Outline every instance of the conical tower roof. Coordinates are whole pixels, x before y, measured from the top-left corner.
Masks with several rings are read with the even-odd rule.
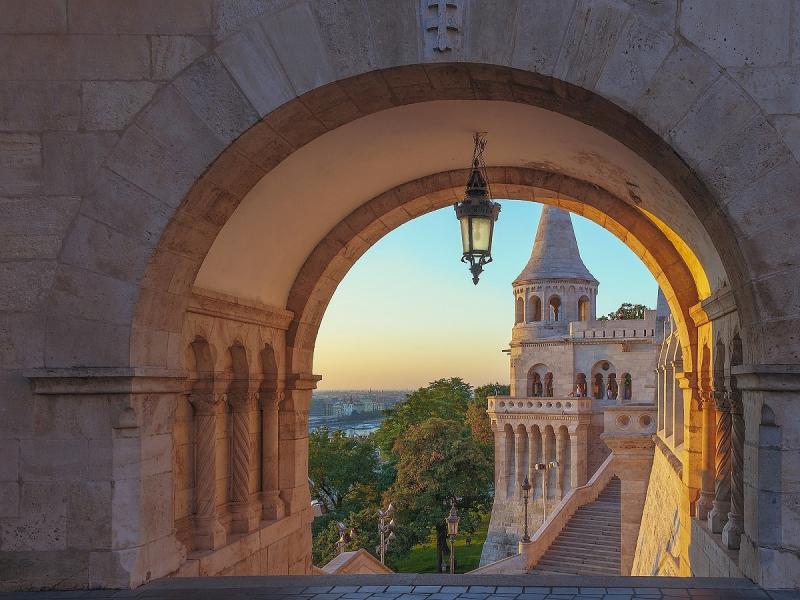
[[[530,259],[520,274],[516,279],[514,283],[542,279],[578,279],[598,283],[588,270],[580,256],[574,231],[569,213],[557,207],[545,205],[541,215]]]

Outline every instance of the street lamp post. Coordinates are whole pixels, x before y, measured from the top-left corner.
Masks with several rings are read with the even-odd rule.
[[[528,521],[528,513],[529,493],[532,487],[526,475],[521,487],[523,493],[524,509],[524,534],[522,538],[522,543],[530,543],[531,540],[529,536]]]
[[[458,532],[459,520],[460,520],[457,514],[455,504],[455,497],[451,501],[451,508],[448,516],[446,520],[450,545],[450,575],[455,574],[455,543]]]
[[[341,522],[337,522],[336,524],[340,534],[340,538],[336,543],[338,554],[342,554],[345,550],[347,544],[355,538],[355,530],[352,528],[348,528],[345,524]]]
[[[378,547],[381,563],[385,565],[385,553],[388,547],[390,541],[395,540],[395,535],[393,531],[395,527],[394,519],[387,520],[395,511],[395,506],[391,502],[386,509],[378,509],[377,514],[379,518],[379,523],[378,530],[380,538],[380,542]]]
[[[469,263],[473,281],[476,286],[484,265],[492,261],[491,251],[494,225],[500,211],[499,203],[493,202],[486,174],[486,167],[483,155],[486,141],[482,134],[475,133],[472,165],[463,201],[455,204],[455,211],[460,224],[463,250],[462,262]]]
[[[558,461],[551,461],[548,463],[539,463],[535,464],[534,469],[542,472],[542,490],[543,512],[543,522],[546,521],[547,515],[546,481],[548,480],[550,470],[560,467]]]

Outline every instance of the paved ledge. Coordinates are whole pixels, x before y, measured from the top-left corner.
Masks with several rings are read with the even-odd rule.
[[[474,575],[393,574],[386,575],[168,578],[156,581],[135,590],[92,590],[57,592],[0,593],[0,600],[111,599],[160,600],[289,600],[294,598],[312,600],[641,600],[678,600],[682,598],[701,600],[800,600],[800,591],[764,591],[747,580],[723,578],[608,577],[541,576],[523,575],[478,576]]]

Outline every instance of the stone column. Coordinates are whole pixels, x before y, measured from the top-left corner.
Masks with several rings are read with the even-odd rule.
[[[721,533],[727,519],[730,506],[731,484],[730,478],[731,474],[731,417],[727,394],[721,390],[714,393],[716,424],[715,433],[715,458],[714,499],[712,503],[712,509],[708,515],[709,526],[714,533]]]
[[[562,434],[562,432],[559,428],[558,430],[554,430],[556,446],[556,460],[559,466],[556,471],[556,500],[560,500],[564,495],[565,452],[566,448],[565,448],[567,441]]]
[[[741,536],[743,532],[744,520],[744,483],[743,479],[744,465],[744,453],[745,427],[741,393],[732,385],[733,390],[728,394],[731,418],[732,436],[731,444],[730,509],[728,519],[723,528],[722,533],[723,542],[728,549],[739,549]]]
[[[665,428],[665,414],[666,406],[664,401],[665,395],[665,371],[664,367],[660,366],[655,371],[656,376],[657,396],[656,402],[658,407],[657,416],[657,430],[662,432]]]
[[[614,472],[621,482],[621,550],[620,575],[629,576],[631,573],[652,465],[654,450],[653,436],[625,434],[605,433],[600,436],[612,451]]]
[[[571,466],[571,487],[574,489],[586,484],[587,480],[588,460],[588,426],[584,424],[579,424],[569,431],[569,435]]]
[[[505,474],[505,459],[504,455],[505,445],[505,432],[503,427],[498,425],[496,421],[492,421],[491,425],[494,436],[494,451],[495,497],[500,498],[500,491],[506,489],[507,485]]]
[[[279,475],[280,497],[284,502],[287,516],[305,511],[310,516],[310,492],[308,484],[308,413],[312,392],[321,376],[303,373],[291,376],[287,382],[286,396],[279,406]]]
[[[189,399],[195,410],[195,435],[196,443],[195,466],[195,493],[196,503],[194,521],[195,548],[199,550],[207,550],[219,548],[226,543],[226,532],[220,523],[217,513],[216,484],[217,475],[216,464],[216,438],[217,418],[219,413],[225,405],[226,395],[212,392],[191,392]]]
[[[516,472],[514,492],[513,495],[520,497],[522,496],[521,486],[527,474],[527,470],[526,459],[528,454],[527,437],[527,433],[524,426],[518,426],[515,432],[515,447],[516,459],[515,464]]]
[[[553,430],[546,427],[542,430],[542,443],[544,450],[544,463],[549,464],[554,458],[555,449],[554,448],[554,438],[551,437],[550,432]],[[544,481],[543,501],[546,502],[550,495],[551,483],[550,478],[551,470],[545,470],[542,474]]]
[[[715,435],[714,404],[712,400],[712,391],[705,385],[700,390],[700,398],[702,414],[702,455],[701,486],[700,495],[695,507],[695,517],[701,520],[708,520],[708,513],[712,510],[715,494],[715,450],[714,443]]]
[[[528,441],[529,452],[528,469],[528,475],[529,483],[533,486],[531,492],[531,498],[535,497],[537,488],[536,489],[537,473],[538,473],[535,469],[536,462],[539,462],[540,448],[540,438],[536,435],[537,429],[536,425],[530,425],[528,429],[529,434]]]
[[[285,515],[284,502],[280,499],[279,476],[279,405],[284,399],[284,391],[277,390],[261,391],[259,398],[261,406],[262,464],[261,502],[262,506],[262,519],[270,521],[281,519]]]
[[[231,530],[236,533],[248,533],[256,529],[260,520],[260,510],[254,498],[251,498],[251,467],[252,445],[250,422],[257,405],[257,394],[248,392],[246,381],[242,386],[237,383],[233,384],[228,394],[228,401],[231,407],[231,501],[230,510],[232,515]]]

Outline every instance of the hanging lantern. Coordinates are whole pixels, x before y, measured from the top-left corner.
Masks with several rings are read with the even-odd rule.
[[[469,263],[474,282],[477,286],[484,265],[492,261],[491,250],[494,224],[498,217],[500,210],[499,203],[492,201],[490,189],[486,177],[486,168],[483,156],[486,140],[481,134],[476,133],[474,137],[474,148],[471,172],[466,187],[464,200],[455,205],[455,212],[460,222],[463,251],[462,262]]]

